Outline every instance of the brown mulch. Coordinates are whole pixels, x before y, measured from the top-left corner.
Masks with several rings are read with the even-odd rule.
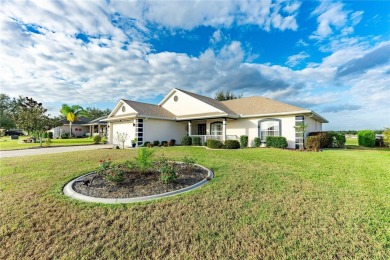
[[[128,198],[145,196],[159,194],[184,188],[195,184],[207,178],[208,172],[204,169],[194,165],[176,164],[175,162],[174,167],[178,177],[174,182],[167,184],[162,183],[160,179],[160,173],[156,170],[144,173],[137,171],[133,171],[125,173],[125,181],[119,184],[115,184],[104,180],[101,176],[95,173],[85,176],[84,181],[89,181],[88,185],[85,185],[83,181],[76,181],[73,185],[73,189],[77,192],[84,195],[101,198]]]

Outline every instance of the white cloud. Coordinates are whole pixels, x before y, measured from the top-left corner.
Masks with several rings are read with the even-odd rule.
[[[289,56],[287,61],[286,64],[291,67],[293,67],[299,64],[304,60],[310,57],[306,52],[303,51],[295,55]]]

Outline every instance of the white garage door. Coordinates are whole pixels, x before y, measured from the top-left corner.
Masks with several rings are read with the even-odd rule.
[[[125,146],[131,146],[131,140],[135,138],[135,131],[133,125],[133,123],[127,123],[129,122],[125,123],[114,123],[112,126],[112,132],[113,140],[113,144],[118,144],[122,145],[118,140],[118,133],[127,133],[127,139],[125,142]]]

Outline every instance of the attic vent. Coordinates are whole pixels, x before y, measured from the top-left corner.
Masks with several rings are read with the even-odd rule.
[[[178,100],[178,96],[176,94],[174,97],[174,101],[177,102]]]
[[[121,109],[123,113],[124,112],[126,111],[126,107],[124,106],[123,105]]]

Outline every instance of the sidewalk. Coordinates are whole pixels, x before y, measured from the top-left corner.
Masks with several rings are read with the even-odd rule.
[[[90,150],[105,149],[109,149],[113,147],[113,145],[111,144],[103,144],[101,145],[93,145],[67,146],[61,147],[39,148],[19,150],[0,151],[0,158],[20,157],[23,156],[39,155],[44,154],[51,154],[69,152],[79,151]]]

